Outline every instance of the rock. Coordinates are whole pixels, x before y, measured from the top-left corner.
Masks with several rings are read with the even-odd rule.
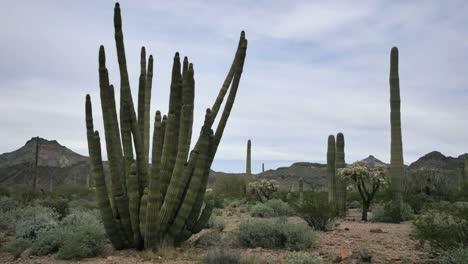
[[[347,227],[344,228],[345,231],[349,231],[350,229]]]
[[[384,233],[384,231],[383,230],[379,228],[374,228],[376,229],[370,229],[369,232],[372,233]]]
[[[342,261],[343,259],[342,260],[341,256],[337,256],[333,259],[333,263],[338,263]]]
[[[348,258],[352,255],[352,252],[347,250],[342,250],[340,253],[340,257],[344,260]]]

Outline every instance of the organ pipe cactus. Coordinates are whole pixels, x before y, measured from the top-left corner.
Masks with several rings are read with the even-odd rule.
[[[336,199],[337,211],[338,215],[343,216],[346,214],[346,185],[340,177],[335,172],[336,195]],[[344,137],[343,133],[338,133],[336,139],[336,153],[335,164],[336,170],[340,169],[345,167],[345,160],[344,145],[345,147]]]
[[[390,101],[391,111],[390,115],[391,127],[391,160],[390,164],[391,186],[393,197],[393,201],[396,212],[395,211],[397,219],[400,219],[402,198],[402,183],[404,175],[404,163],[403,159],[402,136],[401,130],[400,95],[398,64],[398,49],[394,46],[391,50],[390,63],[390,75],[389,79],[390,87]]]
[[[332,209],[334,212],[336,209],[336,177],[335,158],[336,160],[335,151],[335,138],[332,134],[328,138],[327,160],[327,165],[328,187],[328,201],[329,205]]]
[[[120,74],[120,110],[117,116],[114,88],[109,81],[104,46],[99,47],[99,80],[106,146],[109,163],[109,180],[106,185],[103,170],[99,132],[94,131],[91,100],[90,96],[86,95],[86,128],[92,175],[94,177],[98,204],[106,232],[115,249],[131,248],[142,249],[156,249],[163,244],[171,246],[179,244],[204,227],[210,216],[214,204],[205,195],[208,175],[234,103],[243,69],[247,46],[247,41],[242,31],[234,60],[212,108],[206,111],[203,125],[198,139],[190,152],[193,119],[195,86],[193,65],[185,57],[181,65],[179,53],[175,53],[172,71],[168,116],[163,116],[158,110],[155,114],[151,154],[151,167],[148,163],[150,150],[149,126],[150,122],[150,101],[153,73],[153,59],[150,54],[147,65],[145,48],[141,49],[138,107],[136,112],[131,93],[124,45],[120,7],[117,2],[114,11],[114,21],[115,37]],[[214,132],[213,124],[227,93],[226,103]]]

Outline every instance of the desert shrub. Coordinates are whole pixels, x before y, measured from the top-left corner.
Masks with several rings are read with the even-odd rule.
[[[373,215],[372,221],[377,222],[397,223],[401,221],[406,221],[414,219],[414,212],[410,206],[406,203],[402,203],[400,214],[398,214],[397,208],[395,208],[394,204],[391,202],[387,203],[382,207],[378,207],[376,208],[372,211]]]
[[[222,241],[222,237],[220,232],[216,230],[211,231],[207,232],[206,232],[201,235],[195,240],[194,244],[197,246],[209,247],[213,246],[217,246],[221,245]]]
[[[98,209],[97,201],[96,200],[92,200],[80,198],[79,199],[73,200],[69,202],[69,208],[85,210],[91,210]]]
[[[362,207],[360,202],[356,200],[355,200],[351,202],[346,206],[350,209],[360,209]]]
[[[232,201],[231,201],[228,206],[231,207],[236,208],[241,206],[247,203],[248,202],[244,199],[236,199]]]
[[[81,211],[74,211],[62,220],[61,225],[62,243],[58,252],[58,257],[61,259],[77,259],[96,256],[101,253],[106,240],[105,232],[102,224],[97,217],[97,213],[92,211],[91,212]]]
[[[458,247],[465,245],[468,245],[468,224],[466,220],[452,215],[445,212],[429,211],[417,217],[413,223],[412,236],[423,244],[427,241],[431,245],[431,249],[436,251],[441,250],[445,250]]]
[[[16,200],[13,199],[7,196],[0,196],[0,212],[6,212],[14,209],[18,207],[19,205]]]
[[[286,264],[320,264],[322,263],[322,259],[316,256],[309,253],[297,252],[293,252],[289,253],[286,259]]]
[[[468,257],[468,249],[466,248],[457,248],[455,249],[449,250],[442,253],[442,256],[438,259],[438,263],[441,264],[455,264],[464,263],[467,261]]]
[[[250,215],[253,217],[259,217],[266,218],[275,216],[275,213],[273,209],[269,206],[263,203],[258,203],[250,208]]]
[[[415,214],[417,214],[421,213],[426,206],[430,203],[434,201],[433,198],[423,193],[418,193],[414,194],[410,193],[412,194],[405,194],[404,199],[407,204],[412,208]]]
[[[296,205],[296,211],[300,217],[306,221],[308,225],[316,230],[320,230],[324,231],[328,230],[330,225],[334,219],[335,215],[333,211],[328,204],[327,200],[319,198],[314,198],[310,199],[304,199],[303,203],[299,205]]]
[[[237,235],[240,246],[254,248],[258,247],[269,248],[286,248],[289,250],[302,250],[311,247],[315,237],[314,231],[307,227],[307,225],[296,222],[290,222],[282,223],[266,220],[249,220],[251,221],[242,222],[237,229]]]
[[[239,209],[240,213],[247,213],[248,211],[249,210],[245,207],[242,207]]]
[[[95,193],[94,195],[94,190],[88,188],[83,186],[75,185],[60,185],[53,190],[53,192],[49,193],[49,196],[55,198],[63,198],[69,200],[75,200],[81,198],[90,200],[94,199]]]
[[[38,232],[37,237],[31,244],[30,253],[31,255],[42,256],[58,251],[62,242],[61,228],[57,227],[55,228]]]
[[[207,264],[240,264],[241,262],[241,252],[238,250],[228,248],[224,247],[213,247],[208,250],[206,255],[204,258],[202,263]]]
[[[207,224],[208,228],[212,228],[217,230],[220,231],[220,232],[224,230],[225,226],[225,222],[223,217],[221,216],[212,215],[209,220]]]
[[[14,219],[14,225],[16,237],[21,238],[32,240],[36,238],[38,233],[44,231],[55,228],[58,224],[59,215],[52,209],[46,207],[38,206],[30,207],[21,208],[11,211]]]
[[[11,193],[9,188],[5,186],[0,186],[0,197],[4,196],[6,197],[10,197]]]
[[[280,186],[278,182],[275,180],[260,179],[262,180],[257,181],[253,181],[248,184],[248,188],[247,188],[250,194],[255,197],[258,201],[263,202],[272,199],[274,194],[279,191]]]
[[[222,198],[231,198],[240,199],[245,197],[245,192],[244,188],[245,182],[245,176],[235,175],[220,175],[216,177],[213,187],[213,192],[218,196]]]
[[[68,200],[61,198],[48,198],[43,200],[39,201],[39,204],[44,207],[50,208],[56,211],[59,215],[59,219],[61,219],[67,215],[68,215],[69,211],[69,209]]]
[[[213,208],[212,214],[215,216],[222,216],[223,214],[223,210],[219,208],[215,208],[214,210]]]
[[[295,214],[294,210],[290,205],[283,201],[278,199],[272,199],[265,202],[265,206],[266,205],[273,209],[275,217],[276,216],[291,216]]]
[[[2,250],[9,253],[15,257],[16,258],[20,257],[20,256],[30,245],[30,241],[26,239],[20,238],[15,238],[17,239],[8,242],[4,245],[2,246]]]

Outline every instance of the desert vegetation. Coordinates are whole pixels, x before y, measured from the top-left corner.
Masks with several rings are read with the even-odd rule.
[[[86,132],[91,173],[87,175],[85,186],[68,184],[46,190],[38,188],[38,156],[40,152],[39,138],[36,138],[31,184],[4,186],[0,187],[0,263],[28,263],[32,259],[40,263],[58,263],[62,260],[81,260],[87,263],[271,263],[301,264],[338,263],[465,263],[468,256],[468,153],[464,157],[464,167],[459,169],[463,176],[461,182],[413,171],[414,175],[421,173],[423,179],[410,176],[404,164],[399,73],[399,54],[396,46],[390,49],[390,166],[346,161],[344,133],[332,134],[323,139],[326,181],[325,188],[315,188],[302,177],[294,174],[285,175],[295,183],[291,186],[282,186],[280,181],[266,177],[265,164],[258,175],[252,172],[252,141],[248,139],[245,173],[237,175],[220,175],[209,181],[212,166],[235,101],[246,59],[247,41],[245,31],[241,32],[232,64],[212,106],[206,110],[198,139],[192,142],[194,122],[195,66],[177,52],[173,59],[168,109],[166,116],[160,111],[150,113],[154,60],[152,55],[147,56],[145,47],[141,48],[138,98],[135,104],[131,92],[123,34],[121,9],[117,2],[114,9],[114,31],[120,79],[120,94],[118,98],[110,80],[105,47],[100,45],[98,59],[99,90],[103,123],[103,141],[94,123],[91,96],[86,94],[85,103]],[[103,161],[103,142],[109,161]],[[150,135],[150,124],[154,117],[153,136]],[[116,98],[120,99],[118,111]]]

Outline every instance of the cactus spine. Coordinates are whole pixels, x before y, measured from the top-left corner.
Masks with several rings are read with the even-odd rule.
[[[391,158],[390,171],[394,205],[397,210],[397,218],[401,218],[400,215],[399,217],[402,199],[402,193],[401,191],[404,174],[404,163],[403,159],[402,136],[401,130],[400,95],[399,77],[398,68],[398,49],[394,46],[391,50],[390,63],[390,75],[389,79],[390,87],[390,100],[391,112],[390,116],[391,126]]]
[[[338,215],[343,216],[346,214],[346,186],[342,179],[336,173],[335,176],[336,176],[335,180],[336,184],[336,197],[337,211]],[[340,169],[345,167],[345,160],[344,145],[345,147],[344,137],[343,133],[338,133],[336,139],[336,155],[335,164],[336,170]]]
[[[105,135],[110,170],[109,193],[104,177],[99,134],[94,129],[90,96],[86,95],[86,125],[92,175],[95,182],[98,203],[107,235],[115,248],[120,249],[132,247],[138,249],[156,249],[163,243],[170,245],[176,245],[198,232],[206,225],[213,207],[212,201],[206,199],[205,194],[209,171],[221,139],[237,93],[246,54],[247,41],[242,31],[234,60],[211,111],[207,110],[201,132],[193,150],[190,152],[193,117],[195,84],[194,77],[194,68],[185,56],[182,66],[178,52],[174,57],[168,115],[162,117],[158,110],[155,116],[152,147],[152,165],[148,171],[149,145],[150,102],[153,72],[153,59],[151,55],[146,65],[146,51],[142,47],[140,63],[140,76],[137,112],[134,107],[130,87],[125,54],[120,7],[117,2],[114,11],[114,21],[115,37],[120,74],[120,118],[117,117],[114,89],[110,83],[106,64],[105,51],[102,45],[99,51],[99,83]],[[220,107],[228,92],[227,99],[215,132],[212,127]]]
[[[333,135],[329,135],[328,139],[327,160],[327,165],[328,187],[328,201],[329,205],[332,209],[334,212],[336,209],[336,176],[335,161],[336,157],[335,151],[336,153],[335,146],[335,138]]]

